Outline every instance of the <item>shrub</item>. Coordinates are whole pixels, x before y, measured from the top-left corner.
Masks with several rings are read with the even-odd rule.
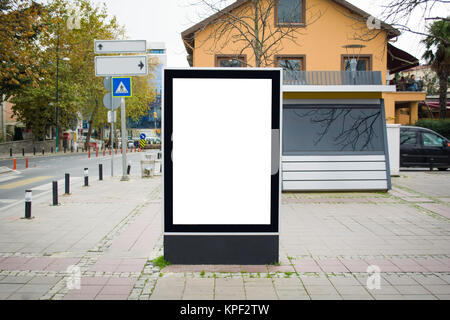
[[[450,119],[438,120],[424,119],[420,119],[422,120],[417,121],[415,125],[421,127],[427,128],[432,130],[440,134],[448,139],[450,139]]]

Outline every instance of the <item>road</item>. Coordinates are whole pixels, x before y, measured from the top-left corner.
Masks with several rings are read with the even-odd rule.
[[[15,205],[23,204],[25,190],[33,190],[33,197],[52,192],[52,181],[58,181],[59,194],[64,188],[64,184],[65,172],[70,174],[71,185],[84,183],[83,174],[84,168],[89,168],[89,179],[99,180],[99,164],[103,164],[103,176],[111,176],[111,157],[107,156],[91,157],[90,160],[86,154],[72,154],[68,155],[56,155],[29,159],[29,168],[25,170],[25,159],[17,159],[17,170],[12,172],[0,174],[0,211]],[[145,153],[127,153],[127,160],[131,165],[131,175],[140,175],[140,161]],[[121,154],[114,156],[114,176],[122,176],[122,159]],[[0,167],[4,166],[12,169],[13,165],[13,160],[0,160]]]

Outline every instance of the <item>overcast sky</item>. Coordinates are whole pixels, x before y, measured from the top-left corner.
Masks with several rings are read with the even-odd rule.
[[[180,33],[199,21],[197,9],[187,4],[193,1],[191,0],[95,0],[93,1],[99,4],[106,3],[109,13],[116,16],[120,24],[126,27],[128,37],[131,39],[143,39],[156,42],[165,42],[167,50],[168,62],[168,67],[187,67],[186,56],[186,52],[182,43]],[[408,33],[402,35],[394,45],[406,51],[420,59],[424,49],[423,45],[418,44],[423,37]],[[382,10],[382,5],[389,0],[348,0],[354,5],[378,18],[380,17]],[[446,15],[450,15],[450,10],[449,5],[440,5],[433,8],[433,13],[440,16]],[[425,25],[421,22],[420,15],[411,18],[410,27],[417,29],[423,29]]]

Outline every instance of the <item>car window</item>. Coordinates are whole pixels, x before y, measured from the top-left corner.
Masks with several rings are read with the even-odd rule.
[[[401,131],[400,140],[400,144],[403,145],[416,145],[417,143],[417,136],[415,131]]]
[[[422,132],[423,145],[426,146],[437,147],[441,147],[443,144],[443,139],[440,137],[434,134],[426,132]]]

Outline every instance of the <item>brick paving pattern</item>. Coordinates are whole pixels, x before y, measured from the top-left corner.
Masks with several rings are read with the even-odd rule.
[[[259,265],[169,265],[161,270],[151,262],[162,254],[162,217],[161,178],[143,180],[136,178],[124,183],[114,179],[92,183],[89,189],[75,189],[70,197],[61,196],[59,207],[49,206],[50,200],[43,199],[33,204],[34,221],[21,220],[22,208],[0,212],[0,299],[109,300],[159,300],[163,299],[208,300],[274,299],[291,300],[368,300],[398,300],[421,299],[447,300],[450,296],[450,172],[408,171],[393,179],[393,190],[387,193],[286,193],[282,195],[280,238],[280,264],[267,266]],[[378,266],[381,272],[379,289],[370,289],[367,268],[372,265]],[[74,266],[80,269],[80,289],[69,289],[68,285],[75,277],[67,269]]]

